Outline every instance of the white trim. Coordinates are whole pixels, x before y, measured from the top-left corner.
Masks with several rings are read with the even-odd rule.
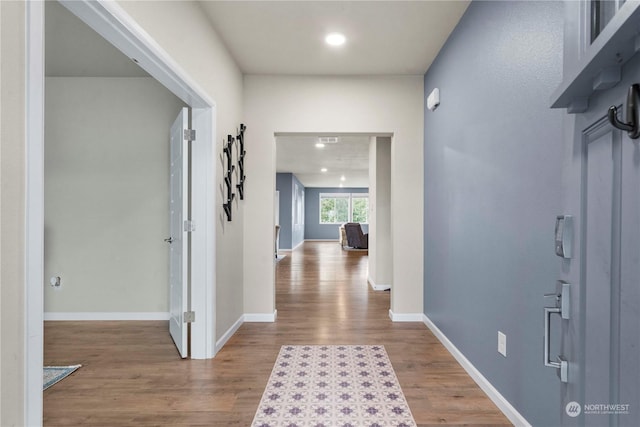
[[[391,285],[389,284],[376,284],[372,278],[368,276],[367,280],[371,287],[374,291],[385,291],[391,289]],[[391,312],[390,315],[391,317]]]
[[[389,308],[389,315],[390,319],[394,322],[423,322],[423,313],[395,313]]]
[[[222,348],[235,333],[241,327],[244,322],[244,314],[238,318],[238,319],[221,337],[216,343],[216,348],[215,350],[217,354]]]
[[[44,312],[44,321],[147,321],[154,320],[162,321],[170,319],[170,312]]]
[[[26,425],[42,425],[42,405],[43,327],[44,211],[44,177],[43,158],[44,148],[44,5],[42,1],[28,1],[26,7],[26,112],[26,155],[25,282],[25,333],[24,418]],[[209,96],[116,2],[83,0],[77,1],[62,0],[63,5],[129,57],[135,57],[140,65],[152,76],[191,107],[212,111],[206,115],[214,122],[205,127],[205,134],[215,131],[215,103]],[[196,239],[198,250],[207,250],[197,258],[207,266],[196,267],[197,275],[205,282],[192,284],[192,299],[200,302],[204,310],[199,316],[205,320],[192,330],[191,342],[195,344],[196,354],[191,353],[193,358],[210,358],[214,356],[215,340],[215,237],[214,221],[204,221],[201,226],[205,231],[205,239]],[[202,160],[199,176],[215,176],[216,163],[213,155],[195,158]],[[208,209],[212,206],[210,197],[215,194],[212,190],[199,192],[207,197],[200,202]],[[210,211],[203,212],[199,214],[203,218],[213,218]],[[208,143],[214,147],[214,139],[211,133]]]
[[[124,54],[131,58],[135,58],[138,64],[148,73],[192,108],[203,108],[215,106],[215,102],[146,31],[114,1],[100,0],[59,0],[61,4],[69,10]]]
[[[303,240],[294,247],[291,249],[286,249],[280,248],[279,247],[278,252],[292,252],[299,248],[305,241],[306,240]]]
[[[501,411],[515,426],[531,427],[531,425],[499,392],[462,353],[427,316],[423,314],[422,321],[431,331],[465,370]]]
[[[243,317],[245,322],[275,322],[277,318],[277,310],[274,310],[273,314],[264,313],[266,314],[258,313],[245,313]]]
[[[192,164],[192,215],[196,228],[191,240],[191,293],[192,309],[201,321],[195,322],[191,325],[191,358],[198,359],[212,358],[215,354],[215,266],[213,262],[215,256],[215,188],[209,184],[214,181],[216,166],[214,153],[215,141],[215,103],[209,96],[147,32],[115,2],[102,0],[61,0],[62,4],[89,26],[126,55],[137,60],[138,64],[153,77],[193,109],[198,137],[193,145],[194,154]]]
[[[216,300],[215,283],[216,259],[215,212],[215,186],[209,184],[215,181],[216,166],[214,150],[216,106],[208,108],[192,108],[191,127],[196,130],[196,140],[191,143],[191,178],[192,182],[191,195],[191,218],[196,228],[191,234],[191,310],[196,313],[196,322],[191,324],[191,359],[207,359],[215,357],[215,308]]]
[[[340,242],[340,239],[304,239],[304,242]]]
[[[43,359],[43,306],[44,260],[44,3],[40,1],[30,1],[26,3],[25,30],[26,34],[25,71],[26,102],[25,111],[26,168],[25,175],[26,186],[25,207],[25,284],[24,307],[24,326],[26,334],[24,344],[24,425],[35,426],[42,425],[43,397],[42,391],[43,383],[42,373]]]

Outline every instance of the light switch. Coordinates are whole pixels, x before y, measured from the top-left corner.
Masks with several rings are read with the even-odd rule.
[[[507,356],[506,353],[506,335],[498,330],[498,352],[505,357]]]

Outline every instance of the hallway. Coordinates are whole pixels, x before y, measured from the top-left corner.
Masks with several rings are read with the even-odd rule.
[[[336,242],[307,242],[279,262],[276,271],[278,320],[274,323],[244,323],[213,360],[178,360],[176,351],[167,333],[166,322],[45,322],[45,365],[80,363],[84,366],[72,376],[44,392],[44,422],[46,426],[63,425],[103,426],[130,425],[179,425],[246,426],[250,425],[280,347],[285,344],[384,344],[418,425],[511,425],[508,421],[422,323],[392,323],[388,316],[390,292],[373,292],[366,282],[368,260],[365,252],[342,251]]]

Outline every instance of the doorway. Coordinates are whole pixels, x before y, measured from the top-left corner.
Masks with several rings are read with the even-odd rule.
[[[167,320],[168,276],[167,244],[169,217],[169,125],[185,104],[59,3],[45,2],[45,252],[45,284],[54,278],[55,286],[45,286],[44,320]]]
[[[291,251],[305,241],[341,241],[340,225],[349,222],[360,222],[363,233],[368,234],[368,273],[364,279],[375,291],[390,290],[393,276],[393,260],[391,246],[391,152],[392,134],[362,133],[291,133],[279,132],[275,134],[276,156],[276,190],[280,191],[279,219],[282,247]],[[298,205],[299,200],[304,200],[303,210]],[[349,250],[348,245],[342,250]],[[299,218],[301,210],[303,219]]]
[[[134,58],[143,69],[192,108],[192,127],[197,131],[198,143],[191,146],[194,159],[191,170],[192,188],[192,222],[200,224],[199,233],[194,233],[190,241],[193,311],[199,311],[199,322],[191,328],[192,358],[210,358],[214,356],[215,256],[215,194],[210,182],[214,182],[216,167],[214,160],[215,102],[203,91],[192,83],[190,79],[117,5],[79,1],[61,3],[130,58]],[[25,357],[26,371],[25,412],[27,425],[42,425],[42,366],[43,330],[44,226],[44,51],[44,4],[40,2],[27,2],[27,130],[27,179],[26,258],[27,282],[25,315],[26,325],[26,346]]]

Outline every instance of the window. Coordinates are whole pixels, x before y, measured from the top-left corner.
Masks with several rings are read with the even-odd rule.
[[[351,222],[368,223],[368,214],[369,206],[367,193],[320,193],[320,224],[341,224],[347,222]]]
[[[591,11],[590,16],[591,20],[590,25],[591,31],[590,40],[592,44],[605,27],[617,12],[620,7],[625,3],[625,0],[591,0],[590,5]]]
[[[369,201],[368,194],[363,195],[355,194],[351,194],[352,198],[351,221],[361,223],[368,223],[368,210],[369,208],[368,199]]]

